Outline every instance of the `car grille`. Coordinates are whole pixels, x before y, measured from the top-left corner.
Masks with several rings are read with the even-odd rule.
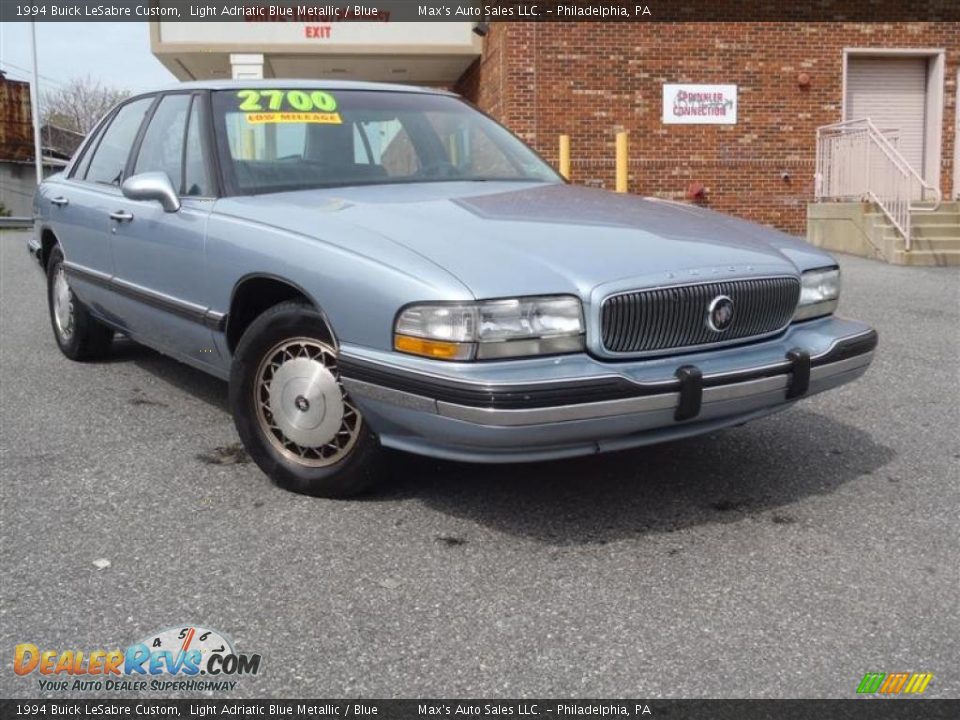
[[[609,297],[603,302],[601,316],[603,346],[607,351],[617,353],[639,353],[692,347],[745,339],[769,334],[784,328],[791,320],[799,299],[800,281],[793,277],[774,277],[676,286],[623,293]],[[711,331],[706,322],[709,304],[720,294],[729,297],[735,306],[731,325],[722,332]]]

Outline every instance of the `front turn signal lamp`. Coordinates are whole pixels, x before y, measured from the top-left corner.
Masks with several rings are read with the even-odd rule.
[[[793,318],[793,322],[829,315],[837,309],[841,287],[840,270],[835,268],[823,268],[804,272],[801,277],[801,289],[800,298]]]
[[[472,347],[468,343],[448,342],[397,334],[394,339],[394,349],[401,352],[437,359],[450,360],[471,360]]]
[[[462,303],[432,303],[407,306],[398,315],[394,330],[394,349],[401,352],[437,359],[456,361],[495,359],[581,352],[584,348],[584,325],[581,301],[574,296],[542,296]]]

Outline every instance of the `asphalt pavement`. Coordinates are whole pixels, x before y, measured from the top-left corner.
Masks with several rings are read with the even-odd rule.
[[[88,364],[71,363],[58,352],[48,324],[43,277],[24,250],[24,233],[0,232],[0,697],[41,697],[36,675],[13,674],[13,646],[30,642],[44,649],[121,649],[159,629],[194,623],[232,636],[238,651],[262,654],[260,674],[241,678],[229,697],[852,697],[865,672],[923,671],[935,673],[926,695],[960,698],[960,271],[956,268],[901,268],[841,255],[845,286],[840,312],[874,324],[881,336],[876,362],[859,382],[803,402],[786,412],[711,436],[616,454],[534,465],[478,466],[394,454],[384,490],[359,502],[312,499],[278,490],[237,448],[224,383],[127,341],[117,341],[111,360]]]

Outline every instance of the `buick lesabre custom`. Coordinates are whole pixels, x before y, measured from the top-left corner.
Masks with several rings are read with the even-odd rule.
[[[419,88],[342,82],[260,81],[187,84],[126,99],[99,123],[63,172],[41,183],[35,198],[36,225],[28,246],[46,271],[50,315],[56,343],[69,359],[88,360],[104,356],[117,332],[227,381],[236,429],[251,457],[277,484],[295,491],[331,497],[356,494],[375,481],[386,447],[453,460],[495,463],[553,459],[627,448],[705,433],[763,416],[861,376],[870,364],[878,338],[870,326],[834,315],[840,290],[839,268],[830,256],[780,232],[684,204],[571,186],[509,131],[449,92]]]

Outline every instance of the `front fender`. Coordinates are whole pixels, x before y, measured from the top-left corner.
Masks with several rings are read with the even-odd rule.
[[[243,278],[255,275],[275,277],[301,289],[327,317],[339,342],[386,350],[391,348],[394,317],[400,307],[414,301],[475,299],[469,290],[456,278],[421,256],[371,231],[333,222],[323,233],[332,239],[311,237],[244,218],[218,213],[215,208],[208,221],[206,255],[210,310],[221,313],[228,312],[234,289]]]

